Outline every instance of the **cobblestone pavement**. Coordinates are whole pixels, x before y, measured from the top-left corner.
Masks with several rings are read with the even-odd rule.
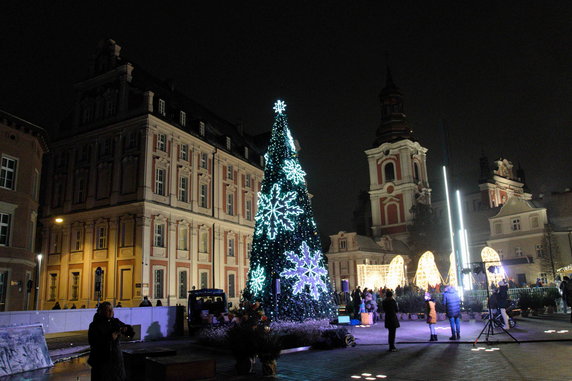
[[[307,351],[282,355],[278,361],[278,379],[302,381],[372,379],[403,380],[479,380],[483,379],[522,380],[572,380],[572,324],[566,319],[555,318],[521,319],[518,329],[510,332],[523,341],[519,344],[510,342],[510,338],[506,334],[492,336],[491,341],[502,339],[502,343],[479,343],[475,348],[471,343],[483,327],[483,322],[465,322],[462,327],[463,342],[451,342],[447,339],[450,333],[447,329],[447,325],[440,322],[438,326],[445,329],[438,330],[440,341],[436,343],[426,342],[428,331],[426,323],[404,321],[397,335],[399,352],[387,352],[386,331],[381,324],[368,328],[352,328],[359,344],[353,348],[324,351]],[[260,364],[255,365],[257,374],[246,377],[235,376],[234,361],[228,353],[222,350],[202,347],[183,339],[154,342],[123,344],[124,348],[154,347],[159,346],[177,349],[179,354],[198,353],[217,358],[217,380],[256,380],[262,378]],[[90,380],[86,356],[58,363],[51,370],[31,372],[0,379],[1,381],[24,380]]]

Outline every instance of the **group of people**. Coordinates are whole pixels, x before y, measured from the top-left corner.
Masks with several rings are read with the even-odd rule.
[[[562,306],[564,313],[567,313],[567,308],[572,306],[572,282],[568,276],[564,276],[561,281],[559,285],[561,296]],[[571,312],[570,319],[572,323],[572,310]]]

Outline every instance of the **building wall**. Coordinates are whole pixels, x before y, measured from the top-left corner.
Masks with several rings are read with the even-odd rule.
[[[43,251],[49,255],[42,273],[43,288],[42,308],[51,308],[57,300],[62,305],[93,306],[95,302],[95,269],[100,266],[104,271],[103,299],[121,302],[123,306],[137,306],[145,295],[154,301],[161,300],[164,305],[186,304],[186,298],[179,298],[193,287],[201,288],[201,279],[207,283],[203,286],[235,290],[229,301],[237,302],[245,282],[249,247],[252,237],[257,196],[263,173],[261,169],[151,114],[146,114],[59,141],[54,146],[47,170],[46,212],[43,220]],[[75,292],[74,278],[78,273],[81,292]],[[100,234],[106,246],[97,249]],[[63,219],[62,225],[55,222],[56,216]],[[234,274],[234,288],[229,282]],[[79,234],[81,244],[75,243]]]
[[[35,282],[37,269],[34,250],[40,181],[40,176],[42,169],[42,157],[47,148],[44,141],[45,133],[41,128],[7,113],[0,112],[0,155],[2,162],[0,182],[0,311],[26,310],[34,308],[34,286],[28,281]]]

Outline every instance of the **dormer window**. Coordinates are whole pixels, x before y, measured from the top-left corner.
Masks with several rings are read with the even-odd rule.
[[[339,239],[339,249],[342,250],[347,250],[347,239],[343,238],[341,239]]]
[[[161,99],[159,99],[158,102],[158,111],[160,115],[165,116],[166,114],[166,108],[165,101]]]
[[[521,229],[521,227],[520,218],[513,218],[511,221],[511,227],[512,231],[520,231]]]
[[[180,125],[182,126],[186,126],[186,113],[184,111],[180,111],[179,120]]]
[[[199,121],[199,132],[200,136],[205,136],[205,123],[201,121],[200,123]]]
[[[227,150],[231,150],[231,144],[232,142],[230,137],[226,137],[226,148]]]
[[[244,147],[244,156],[247,160],[249,157],[249,151],[248,147]]]

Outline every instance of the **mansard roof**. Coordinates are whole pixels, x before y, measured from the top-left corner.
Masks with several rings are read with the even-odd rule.
[[[499,213],[490,218],[493,219],[510,216],[537,211],[545,210],[545,208],[538,208],[533,205],[532,202],[524,200],[518,197],[510,197],[506,203],[500,209]]]

